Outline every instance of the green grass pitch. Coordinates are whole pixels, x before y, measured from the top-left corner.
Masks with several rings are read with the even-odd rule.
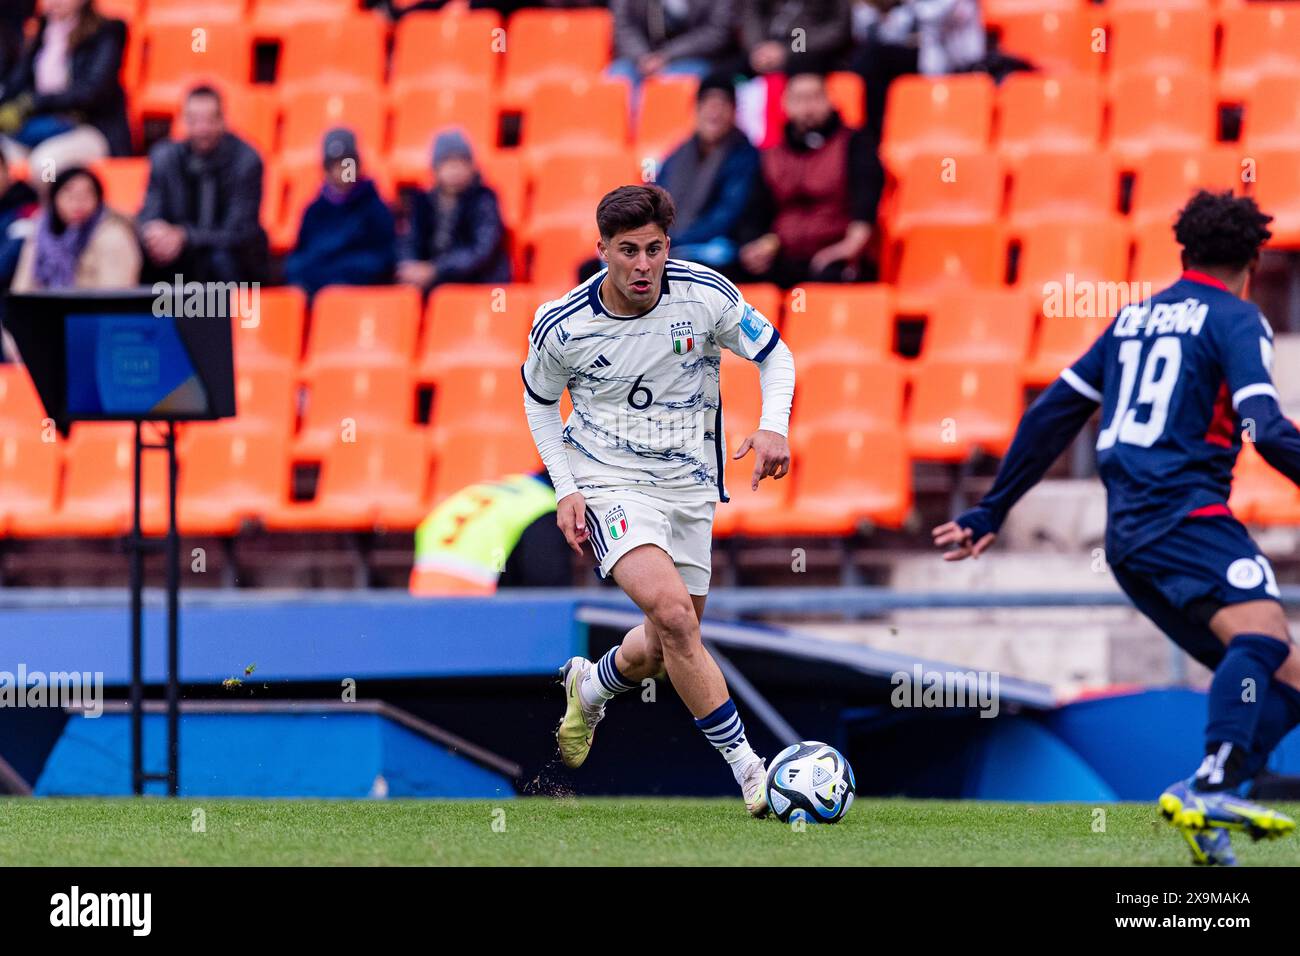
[[[1104,819],[1086,804],[1021,804],[874,799],[857,801],[842,824],[795,829],[772,820],[750,820],[738,800],[616,799],[532,797],[497,801],[282,801],[211,799],[0,799],[0,866],[39,865],[642,865],[1078,865],[1153,866],[1186,864],[1190,856],[1180,838],[1156,816],[1153,804],[1103,805]],[[1295,865],[1300,862],[1300,841],[1294,836],[1265,844],[1234,838],[1242,865]],[[1295,815],[1300,806],[1283,806]]]

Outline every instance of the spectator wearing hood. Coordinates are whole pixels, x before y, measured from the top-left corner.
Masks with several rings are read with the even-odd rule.
[[[301,287],[310,296],[330,284],[375,285],[391,282],[396,262],[396,239],[394,218],[379,194],[372,180],[362,175],[356,137],[350,129],[339,128],[328,131],[323,140],[324,183],[319,194],[304,213],[295,247],[286,262],[285,273],[288,284]]]

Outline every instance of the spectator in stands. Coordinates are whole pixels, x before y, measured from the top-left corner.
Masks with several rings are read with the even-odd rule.
[[[847,128],[828,98],[823,74],[803,71],[787,78],[783,101],[787,120],[781,142],[760,152],[761,174],[744,230],[755,237],[741,247],[738,259],[751,278],[775,282],[786,287],[805,281],[851,281],[869,278],[875,269],[865,258],[885,177],[874,147],[863,131]]]
[[[439,283],[485,283],[510,281],[510,265],[505,244],[505,230],[495,192],[483,183],[475,166],[470,145],[460,130],[452,129],[437,135],[432,156],[436,187],[427,193],[409,189],[404,194],[404,226],[398,238],[398,280],[427,291]]]
[[[109,155],[127,155],[132,151],[124,93],[119,81],[127,29],[121,21],[102,17],[96,12],[93,0],[41,0],[41,15],[34,36],[26,43],[0,89],[0,132],[4,137],[3,146],[11,158],[29,155],[32,180],[37,183],[49,182],[44,173],[84,164]]]
[[[11,178],[8,164],[0,152],[0,293],[9,288],[18,264],[20,253],[27,238],[32,235],[36,217],[39,212],[39,199],[32,187],[25,182]]]
[[[183,119],[189,138],[184,141],[167,140],[157,144],[150,153],[150,174],[144,205],[137,218],[149,268],[148,278],[170,279],[180,273],[189,282],[261,281],[267,272],[268,240],[258,221],[262,196],[263,164],[255,148],[227,130],[220,95],[211,87],[201,86],[191,91],[183,104]]]
[[[789,57],[796,52],[816,57],[832,69],[847,61],[851,40],[851,0],[741,0],[740,34],[749,69],[760,75],[787,71]]]
[[[36,0],[9,0],[0,11],[0,77],[6,77],[14,68],[23,45],[25,23],[34,13]]]
[[[395,227],[392,213],[381,198],[372,180],[361,175],[359,152],[355,135],[350,129],[339,128],[328,131],[323,140],[324,181],[320,193],[304,213],[295,247],[286,262],[285,277],[289,284],[302,287],[310,297],[329,284],[374,285],[391,282],[396,262]]]
[[[609,0],[614,22],[615,59],[609,70],[612,75],[627,79],[635,86],[643,79],[659,74],[685,74],[703,76],[734,52],[734,37],[735,0]]]
[[[672,256],[697,261],[725,271],[736,264],[738,230],[751,201],[759,171],[759,153],[735,124],[736,106],[735,86],[728,75],[714,74],[704,79],[697,92],[695,134],[668,156],[661,169],[657,181],[671,194],[677,207],[677,216],[670,233]]]
[[[116,289],[133,287],[139,283],[142,258],[130,220],[105,205],[102,185],[93,172],[81,167],[69,167],[55,177],[44,211],[40,214],[35,231],[24,243],[11,287],[14,292],[73,289]]]
[[[864,79],[867,132],[878,143],[883,127],[883,117],[889,85],[898,77],[906,74],[941,75],[974,69],[984,61],[986,53],[986,37],[978,0],[871,0],[864,9],[876,11],[866,29],[867,39],[854,55],[852,66]]]

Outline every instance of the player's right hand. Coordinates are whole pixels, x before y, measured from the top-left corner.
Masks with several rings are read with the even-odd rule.
[[[995,542],[997,535],[993,532],[987,532],[975,542],[973,531],[952,520],[933,529],[932,534],[933,543],[936,547],[947,549],[943,555],[944,561],[956,561],[971,557],[977,558]]]
[[[582,544],[588,540],[590,532],[586,522],[586,511],[585,500],[581,493],[573,492],[557,502],[557,524],[571,548],[578,554],[582,553]]]

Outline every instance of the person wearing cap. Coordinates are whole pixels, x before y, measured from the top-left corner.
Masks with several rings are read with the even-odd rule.
[[[335,128],[326,133],[323,142],[324,181],[319,194],[305,211],[294,248],[285,264],[285,279],[288,284],[301,287],[310,296],[329,284],[376,285],[391,282],[396,262],[395,219],[371,180],[362,174],[358,145],[354,132],[345,128]]]
[[[426,291],[441,283],[499,283],[511,281],[510,264],[505,242],[505,229],[495,192],[483,182],[474,163],[472,148],[460,129],[449,129],[437,135],[432,155],[435,186],[431,191],[407,190],[403,192],[403,223],[398,239],[397,279]]]
[[[731,76],[722,73],[709,75],[698,86],[694,134],[667,157],[656,180],[671,194],[678,212],[670,233],[673,257],[700,262],[725,272],[737,258],[737,230],[750,203],[759,170],[759,152],[736,126],[736,93]]]

